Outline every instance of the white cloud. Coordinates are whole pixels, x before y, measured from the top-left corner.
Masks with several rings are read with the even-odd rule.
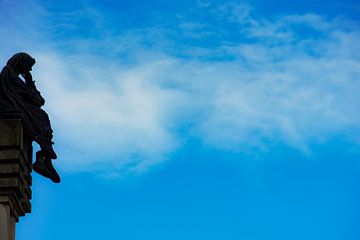
[[[59,167],[67,171],[93,171],[104,172],[109,175],[126,172],[141,172],[165,160],[191,137],[199,138],[204,144],[229,151],[244,151],[265,150],[275,143],[282,143],[306,153],[311,152],[311,144],[324,142],[341,133],[355,142],[360,128],[360,96],[357,92],[360,87],[360,66],[358,53],[360,38],[358,29],[344,28],[344,21],[335,19],[329,20],[314,14],[283,16],[271,19],[257,18],[248,5],[243,4],[230,13],[227,5],[219,8],[215,15],[237,24],[239,30],[250,34],[255,42],[225,42],[214,48],[187,47],[183,52],[188,58],[181,58],[167,53],[167,49],[144,47],[142,43],[143,31],[136,30],[120,36],[112,35],[98,39],[76,39],[76,46],[83,46],[75,53],[63,52],[48,41],[48,36],[30,51],[38,61],[34,73],[35,78],[47,101],[46,107],[54,124],[56,147],[59,153]],[[315,29],[322,37],[300,37],[292,26],[298,24]],[[188,21],[178,27],[191,31],[200,31],[204,24]],[[113,51],[111,56],[94,55],[87,50],[91,47]],[[18,49],[10,41],[4,41],[2,49]],[[230,57],[222,61],[208,61],[208,56]],[[131,57],[131,62],[115,56],[119,52]],[[17,30],[6,30],[12,36],[17,36]],[[160,45],[172,40],[162,38]],[[100,15],[96,11],[86,8],[96,16]],[[209,7],[207,3],[201,7]]]
[[[181,93],[175,89],[161,87],[156,77],[163,78],[160,67],[168,65],[165,59],[139,66],[126,70],[115,70],[109,73],[105,63],[99,63],[98,67],[102,67],[102,72],[80,62],[69,64],[54,55],[36,53],[38,59],[36,77],[43,80],[39,85],[46,95],[47,104],[54,123],[55,132],[58,137],[59,146],[62,150],[59,155],[64,165],[73,170],[80,169],[102,170],[111,167],[117,169],[130,164],[135,171],[142,171],[159,161],[164,160],[166,154],[175,149],[178,141],[171,131],[172,125],[171,113],[177,105],[179,100],[183,97]],[[109,82],[108,77],[112,78]]]

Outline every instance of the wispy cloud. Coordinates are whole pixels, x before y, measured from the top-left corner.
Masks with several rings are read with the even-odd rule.
[[[27,41],[22,40],[15,44],[11,41],[3,41],[0,48],[15,52],[21,46],[30,51],[38,61],[34,75],[47,100],[46,108],[50,113],[55,130],[56,142],[62,169],[70,171],[96,171],[110,173],[141,172],[165,160],[191,137],[201,140],[204,144],[229,151],[248,152],[266,150],[273,143],[281,143],[305,153],[311,152],[311,144],[324,142],[340,134],[356,142],[360,127],[360,97],[356,90],[360,88],[360,65],[359,61],[360,31],[349,21],[342,19],[330,19],[314,14],[280,16],[269,18],[259,17],[249,4],[212,6],[201,2],[198,11],[204,11],[221,25],[210,26],[206,21],[183,16],[182,23],[170,29],[160,23],[141,29],[133,29],[119,35],[114,32],[106,22],[106,15],[86,5],[86,13],[90,12],[95,25],[90,39],[79,37],[52,35],[56,30],[39,32],[36,24],[27,26],[15,12],[8,19],[15,19],[21,28],[1,28],[0,35],[18,39],[23,28],[27,29]],[[57,24],[72,25],[84,17],[82,9],[71,14],[71,24],[64,20]],[[51,14],[43,8],[38,7],[33,10],[41,12],[47,23],[51,25]],[[216,38],[216,45],[198,45],[198,40]],[[28,14],[29,21],[38,23],[39,15]],[[59,47],[70,46],[65,52]],[[26,45],[28,41],[34,44],[31,48]],[[11,5],[18,10],[22,5]],[[96,27],[97,20],[102,27]],[[1,26],[7,26],[6,20]],[[174,34],[180,35],[174,40]],[[188,40],[189,45],[182,44]]]

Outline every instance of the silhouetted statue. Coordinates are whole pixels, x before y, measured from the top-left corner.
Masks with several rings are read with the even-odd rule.
[[[56,154],[53,149],[52,144],[53,133],[47,113],[41,109],[45,102],[39,91],[37,90],[30,72],[36,60],[26,53],[17,53],[10,58],[5,66],[2,70],[0,76],[0,115],[9,112],[16,112],[21,115],[23,122],[25,134],[40,145],[41,150],[36,153],[36,159],[33,165],[34,171],[50,179],[56,183],[60,183],[60,177],[52,165],[52,160],[57,158]],[[20,78],[20,74],[23,77],[24,81]]]

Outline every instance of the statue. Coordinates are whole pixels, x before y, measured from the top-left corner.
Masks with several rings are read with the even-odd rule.
[[[25,134],[30,137],[31,140],[39,144],[41,150],[36,153],[36,159],[33,165],[34,171],[56,183],[60,183],[60,177],[52,164],[52,160],[58,158],[52,146],[53,133],[47,113],[40,108],[46,103],[44,99],[36,88],[35,83],[30,72],[36,60],[26,53],[17,53],[10,58],[0,74],[0,116],[7,112],[16,112],[21,115],[24,127]],[[19,77],[21,75],[24,80]]]

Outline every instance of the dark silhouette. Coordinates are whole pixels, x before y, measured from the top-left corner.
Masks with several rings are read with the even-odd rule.
[[[25,134],[40,145],[41,150],[36,153],[36,159],[33,165],[34,171],[50,179],[56,183],[60,183],[60,177],[52,165],[52,160],[57,158],[56,154],[52,146],[53,133],[47,113],[40,108],[46,103],[44,99],[36,88],[35,83],[30,72],[36,60],[26,53],[17,53],[10,58],[0,74],[0,116],[7,113],[16,113],[20,114],[23,122]],[[20,78],[20,74],[23,77],[24,81]]]

